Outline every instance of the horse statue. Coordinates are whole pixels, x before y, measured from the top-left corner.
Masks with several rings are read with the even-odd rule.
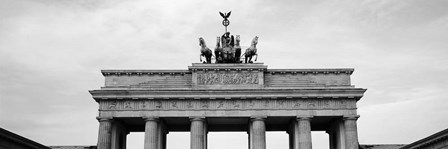
[[[240,39],[240,36],[238,35],[236,35],[236,39],[234,48],[235,54],[234,58],[235,58],[234,62],[237,63],[241,63],[240,59],[241,55]]]
[[[201,36],[199,39],[199,45],[201,46],[200,53],[201,51],[200,56],[200,62],[202,62],[202,56],[204,56],[206,60],[204,63],[211,63],[212,51],[207,47],[203,38]]]
[[[222,63],[223,59],[223,49],[221,47],[220,42],[221,40],[219,36],[217,38],[217,43],[215,49],[214,48],[215,52],[214,50],[215,56],[215,62],[218,63]]]
[[[251,60],[253,56],[256,56],[255,60],[256,62],[258,57],[257,50],[256,46],[258,42],[258,36],[255,36],[254,39],[253,39],[250,47],[246,49],[245,54],[244,52],[245,58],[245,63],[254,63]]]

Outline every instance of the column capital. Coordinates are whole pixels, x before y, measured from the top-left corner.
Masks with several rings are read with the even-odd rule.
[[[255,117],[250,117],[250,121],[263,121],[268,117],[266,116],[253,116]]]
[[[205,117],[189,117],[190,121],[205,121]]]
[[[297,116],[296,119],[299,120],[310,120],[314,117],[310,115],[303,115],[301,116]]]
[[[157,117],[143,117],[141,118],[145,121],[159,121],[159,118]]]
[[[110,122],[114,119],[111,117],[96,117],[96,119],[100,122],[108,122],[109,121]]]
[[[344,115],[343,118],[343,120],[356,120],[361,116],[357,115]]]

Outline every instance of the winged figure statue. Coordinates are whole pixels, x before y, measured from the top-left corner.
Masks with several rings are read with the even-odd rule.
[[[218,12],[220,13],[220,15],[225,19],[223,20],[227,20],[227,18],[231,15],[231,11],[227,13]]]

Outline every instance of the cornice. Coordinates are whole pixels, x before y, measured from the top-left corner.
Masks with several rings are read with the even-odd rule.
[[[135,76],[152,75],[180,75],[191,74],[191,72],[187,70],[101,70],[101,72],[103,75],[104,76]]]
[[[269,69],[268,68],[267,73],[272,74],[346,74],[351,75],[354,71],[354,69],[352,68],[336,68],[332,69]]]
[[[208,89],[200,90],[93,90],[89,91],[93,97],[96,101],[105,100],[130,100],[163,99],[234,99],[282,99],[280,98],[289,99],[351,99],[359,100],[363,95],[366,89],[358,88],[349,88],[347,89],[304,89],[300,90],[294,89],[265,89],[255,90],[245,89],[237,90],[239,89],[219,90],[206,90]]]
[[[204,65],[202,66],[189,66],[188,70],[102,70],[101,73],[105,76],[133,76],[156,75],[181,75],[190,74],[197,71],[238,71],[236,72],[243,71],[255,71],[264,72],[268,74],[346,74],[351,75],[355,70],[351,68],[346,68],[324,69],[267,69],[267,66],[261,65],[255,65],[249,68],[248,65],[237,66],[231,67],[227,65],[219,66],[221,65],[216,65],[210,66]]]

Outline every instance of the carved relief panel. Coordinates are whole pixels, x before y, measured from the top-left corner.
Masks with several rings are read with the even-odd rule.
[[[229,85],[250,84],[259,84],[259,73],[247,72],[239,72],[241,73],[233,72],[234,73],[228,72],[220,72],[216,73],[216,72],[209,73],[205,72],[206,73],[197,73],[197,84],[200,85]]]

